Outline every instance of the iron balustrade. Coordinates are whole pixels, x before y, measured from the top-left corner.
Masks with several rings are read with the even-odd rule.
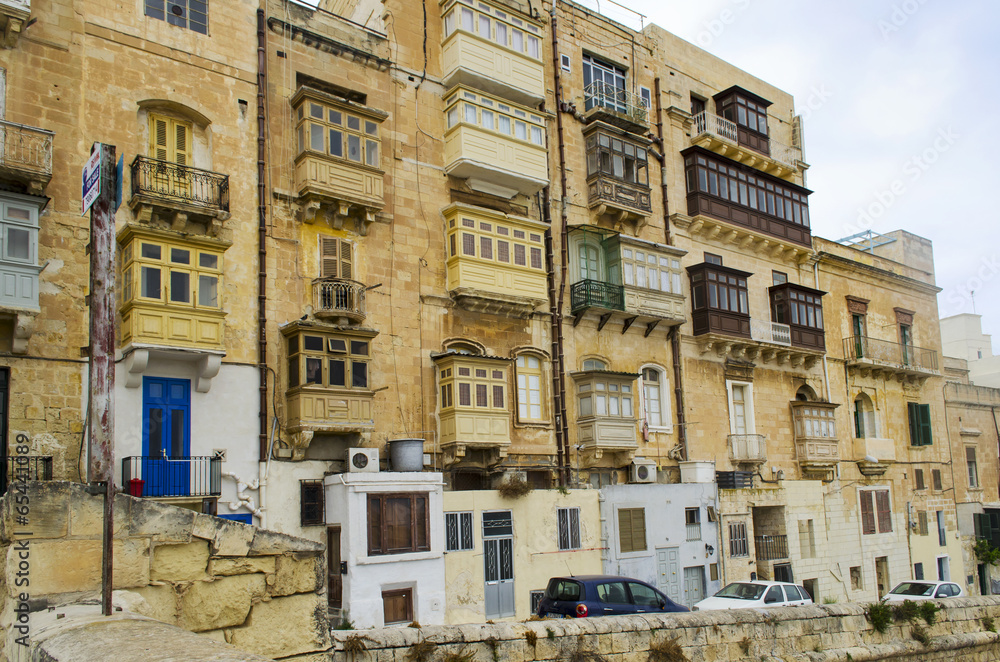
[[[52,479],[53,467],[53,458],[49,456],[23,455],[6,456],[0,467],[0,494],[6,493],[12,483],[22,481],[47,481]]]
[[[366,316],[365,305],[365,298],[366,288],[363,283],[348,279],[326,277],[313,280],[314,304],[314,311],[321,313],[340,313],[350,317],[354,317],[362,319]]]
[[[762,462],[766,461],[766,437],[761,434],[729,434],[728,438],[731,460],[738,462]]]
[[[136,156],[131,165],[132,195],[143,194],[179,203],[201,206],[225,212],[229,212],[229,176],[222,174],[143,156]]]
[[[788,555],[787,535],[763,535],[754,537],[756,557],[758,561],[767,561],[787,559]]]
[[[859,360],[870,360],[881,363],[930,371],[936,371],[938,367],[937,351],[907,344],[875,339],[865,336],[851,336],[843,340],[845,356],[849,362]]]
[[[626,115],[636,122],[647,123],[648,111],[642,98],[612,84],[601,81],[595,81],[584,88],[585,106],[587,110],[598,107],[603,108]]]
[[[694,125],[694,138],[703,134],[710,135],[736,145],[740,145],[738,125],[734,122],[708,111],[703,111],[693,116],[692,120]],[[797,163],[801,158],[801,150],[791,147],[777,141],[772,138],[768,138],[769,148],[769,158],[792,168],[797,168]]]
[[[14,169],[31,171],[46,175],[51,175],[52,167],[52,146],[54,133],[43,129],[0,120],[0,158],[3,166]]]
[[[122,459],[122,486],[124,491],[136,497],[200,497],[219,496],[221,492],[221,472],[222,458],[215,456],[160,457],[143,456],[130,456]]]
[[[572,284],[571,289],[571,311],[576,311],[591,307],[597,307],[607,309],[624,311],[624,286],[589,279],[585,279]]]

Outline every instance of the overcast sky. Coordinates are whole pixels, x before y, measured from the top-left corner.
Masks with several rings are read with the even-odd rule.
[[[983,315],[984,332],[998,334],[994,351],[1000,354],[1000,226],[992,200],[1000,191],[994,159],[1000,151],[1000,45],[998,41],[1000,3],[981,0],[840,0],[833,2],[787,0],[629,0],[622,3],[646,15],[646,19],[794,95],[797,112],[805,116],[805,143],[813,234],[835,240],[869,228],[879,233],[903,229],[933,240],[941,316],[973,311],[970,290],[975,290],[975,311]],[[637,18],[604,1],[600,11],[632,27],[638,27]]]

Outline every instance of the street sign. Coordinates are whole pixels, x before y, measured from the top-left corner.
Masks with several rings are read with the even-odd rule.
[[[112,211],[113,213],[117,211],[120,206],[122,199],[122,195],[124,155],[122,153],[117,163],[115,171],[115,188],[114,205]]]
[[[90,156],[82,171],[82,208],[81,215],[85,214],[90,208],[96,200],[100,193],[100,158],[101,154],[100,143],[95,143]]]

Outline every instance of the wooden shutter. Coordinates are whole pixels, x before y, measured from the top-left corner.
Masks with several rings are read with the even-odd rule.
[[[180,165],[189,165],[191,161],[190,154],[190,130],[186,124],[179,122],[172,122],[172,128],[171,137],[173,141],[174,147],[173,161]]]
[[[930,406],[926,404],[917,405],[918,419],[920,429],[921,445],[932,445],[933,441],[932,434],[932,429],[930,413]]]
[[[164,161],[169,160],[168,121],[167,119],[155,116],[150,116],[150,154],[153,158]]]
[[[646,549],[645,534],[644,509],[639,508],[632,509],[619,509],[619,529],[620,547],[622,552],[642,551]]]
[[[330,237],[320,237],[320,278],[340,278],[349,279],[353,278],[352,252],[353,246],[351,242],[341,239]]]
[[[182,165],[190,165],[192,161],[192,150],[191,141],[192,129],[190,124],[161,116],[155,115],[150,115],[150,140],[149,155],[155,159],[172,162]]]
[[[910,438],[911,446],[917,446],[921,445],[920,440],[920,427],[917,410],[918,404],[910,402],[912,403],[907,403]]]
[[[860,491],[863,534],[872,534],[876,533],[876,529],[873,505],[872,491]]]
[[[877,491],[875,494],[876,505],[878,518],[878,529],[880,533],[892,532],[892,526],[889,495],[889,491]]]
[[[376,496],[368,496],[368,555],[383,554],[382,535],[382,502],[380,497]]]

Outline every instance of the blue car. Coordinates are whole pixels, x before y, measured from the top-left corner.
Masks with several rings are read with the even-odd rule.
[[[687,612],[688,608],[676,603],[658,590],[645,582],[627,577],[602,575],[558,577],[550,579],[544,596],[540,601],[537,612],[538,616],[569,617],[580,617],[642,613]]]

